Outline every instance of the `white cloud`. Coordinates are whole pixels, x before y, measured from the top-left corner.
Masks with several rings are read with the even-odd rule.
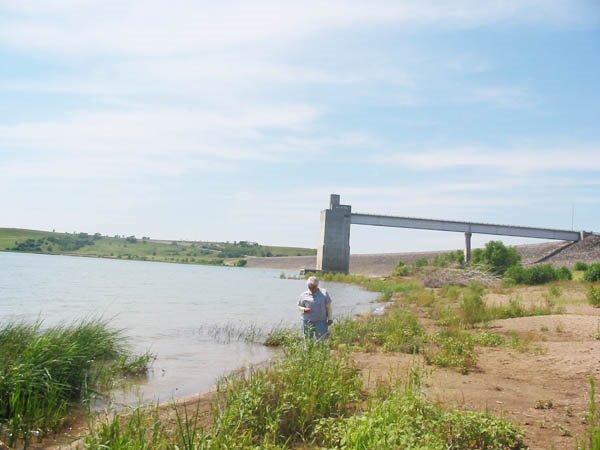
[[[404,167],[421,170],[441,170],[455,168],[479,168],[497,170],[520,174],[553,171],[568,171],[572,170],[581,171],[600,171],[600,148],[595,146],[566,145],[560,149],[553,145],[541,146],[524,146],[491,147],[479,146],[448,147],[441,149],[424,151],[416,150],[401,150],[376,158],[379,163],[398,165]]]
[[[49,3],[29,1],[25,2],[4,1],[0,3],[0,11],[4,11],[5,19],[0,22],[0,42],[16,47],[63,53],[83,53],[92,52],[136,55],[183,54],[205,50],[238,47],[245,48],[258,42],[276,47],[281,42],[304,38],[325,31],[360,26],[384,25],[403,26],[433,25],[471,27],[507,21],[520,22],[541,22],[563,25],[571,25],[598,21],[586,3],[575,1],[523,0],[516,2],[493,0],[484,2],[474,1],[376,1],[368,3],[356,0],[285,2],[271,0],[253,1],[200,2],[189,0],[166,2],[155,0],[137,1],[131,0],[63,1]]]

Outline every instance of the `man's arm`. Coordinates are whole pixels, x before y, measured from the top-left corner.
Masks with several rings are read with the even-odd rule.
[[[326,303],[326,312],[328,324],[331,324],[333,321],[332,306],[332,302],[330,297],[328,293],[327,292]]]

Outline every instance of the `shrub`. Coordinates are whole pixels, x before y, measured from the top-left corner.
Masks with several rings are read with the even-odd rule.
[[[407,266],[401,261],[399,261],[391,275],[394,276],[406,276],[410,274],[410,268]]]
[[[460,305],[461,314],[465,322],[470,325],[487,321],[488,320],[488,316],[485,304],[483,301],[481,294],[471,291],[466,291],[463,295]]]
[[[600,287],[597,287],[590,285],[589,288],[587,295],[588,303],[593,306],[596,307],[600,307]]]
[[[572,272],[566,267],[564,266],[556,270],[557,275],[557,279],[561,281],[565,281],[572,280],[573,276],[572,277]]]
[[[594,282],[596,281],[600,281],[600,262],[592,264],[585,271],[583,279],[586,281]]]
[[[419,268],[421,268],[427,266],[429,263],[427,259],[425,258],[421,258],[414,262],[414,267]]]
[[[482,265],[495,274],[502,275],[510,267],[519,263],[521,259],[520,255],[514,247],[507,247],[500,241],[489,241],[486,245],[484,249],[476,249],[473,251],[472,260],[473,263]]]
[[[511,281],[517,284],[533,285],[537,285],[559,280],[568,280],[572,279],[572,274],[567,267],[563,267],[556,269],[548,264],[542,264],[526,268],[525,268],[520,265],[516,265],[509,268],[504,275],[505,280]]]
[[[245,267],[247,264],[247,260],[245,259],[240,259],[235,263],[236,267]]]
[[[438,267],[446,267],[450,265],[462,264],[464,261],[464,254],[462,250],[455,250],[457,251],[447,252],[442,254],[435,257],[432,263],[433,266]]]
[[[577,262],[576,262],[574,266],[574,270],[579,271],[583,271],[587,270],[588,266],[589,265],[584,262],[579,261]]]

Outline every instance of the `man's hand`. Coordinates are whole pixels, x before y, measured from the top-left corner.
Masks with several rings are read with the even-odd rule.
[[[304,313],[307,313],[311,312],[311,308],[307,307],[304,307],[303,310]]]

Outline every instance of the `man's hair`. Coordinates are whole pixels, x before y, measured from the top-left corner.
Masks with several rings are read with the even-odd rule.
[[[319,280],[316,276],[312,276],[307,279],[307,286],[312,286],[310,285],[317,287],[319,286]]]

